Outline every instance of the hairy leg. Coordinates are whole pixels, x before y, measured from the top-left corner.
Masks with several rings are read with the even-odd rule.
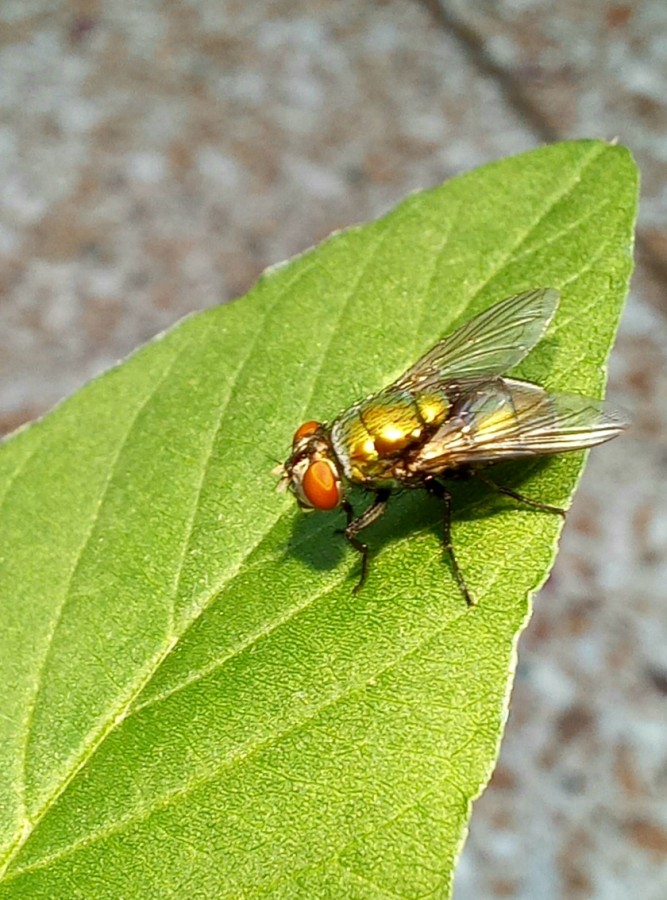
[[[497,492],[510,497],[519,502],[530,507],[543,511],[560,515],[565,518],[566,512],[563,508],[553,506],[528,498],[513,490],[499,485],[482,473],[472,470],[470,474],[478,480]]]
[[[474,606],[476,602],[469,591],[454,551],[451,533],[451,515],[452,509],[451,502],[452,498],[450,493],[440,482],[430,478],[425,480],[424,487],[428,492],[440,498],[443,502],[444,507],[443,520],[443,546],[451,561],[453,571],[460,590],[469,606]]]
[[[356,517],[349,501],[345,500],[343,506],[347,516],[347,526],[341,530],[349,544],[362,555],[361,577],[359,581],[353,590],[356,594],[365,582],[368,572],[369,550],[368,545],[358,538],[359,533],[378,519],[386,510],[390,493],[390,489],[380,489],[376,493],[372,503],[360,516]]]

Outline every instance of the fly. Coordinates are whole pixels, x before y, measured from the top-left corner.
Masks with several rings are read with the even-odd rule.
[[[505,377],[540,341],[553,318],[559,302],[559,293],[553,288],[541,288],[510,296],[468,321],[441,340],[392,384],[340,413],[330,424],[307,420],[294,433],[291,455],[278,470],[282,487],[288,486],[302,509],[332,510],[342,507],[348,519],[343,532],[349,544],[362,555],[360,577],[354,592],[363,586],[368,573],[369,548],[358,535],[385,512],[391,493],[396,489],[421,488],[443,500],[444,525],[443,542],[460,589],[469,605],[475,605],[454,552],[451,536],[452,496],[441,479],[465,476],[476,477],[491,488],[533,508],[564,516],[564,510],[533,500],[490,480],[481,469],[500,461],[531,458],[585,449],[613,438],[627,426],[597,400],[578,395],[548,392],[537,384]],[[359,485],[374,495],[371,504],[357,516],[347,496],[348,485]]]

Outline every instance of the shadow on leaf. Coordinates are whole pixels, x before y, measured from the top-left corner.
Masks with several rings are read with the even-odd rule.
[[[441,501],[421,489],[405,490],[397,491],[391,498],[386,513],[362,533],[362,539],[369,544],[372,558],[386,546],[428,530],[441,539],[443,534],[443,510]],[[295,516],[292,536],[287,551],[315,571],[327,571],[340,565],[346,553],[351,550],[339,530],[345,526],[345,516],[341,510],[335,513],[314,511]],[[506,508],[530,510],[517,501],[496,492],[471,475],[444,481],[452,496],[452,523],[487,518]],[[540,459],[533,462],[507,463],[485,468],[484,473],[499,485],[522,493],[522,484],[550,464],[548,460]],[[359,515],[372,501],[372,493],[354,487],[349,496],[355,511]],[[548,498],[533,496],[527,493],[528,498],[549,503]]]

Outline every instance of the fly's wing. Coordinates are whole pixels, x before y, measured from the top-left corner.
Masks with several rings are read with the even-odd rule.
[[[549,393],[537,385],[509,379],[497,378],[484,381],[478,378],[456,384],[457,395],[449,418],[420,450],[414,461],[414,469],[425,474],[439,474],[449,469],[468,464],[473,465],[584,449],[611,439],[627,426],[620,417],[604,408],[600,401],[577,395]]]
[[[399,378],[392,387],[409,390],[424,389],[438,382],[468,377],[501,375],[519,363],[539,341],[548,327],[558,305],[559,295],[554,288],[540,288],[508,297],[483,312],[440,341]]]

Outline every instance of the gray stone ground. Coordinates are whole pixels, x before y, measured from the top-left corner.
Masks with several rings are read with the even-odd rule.
[[[159,2],[155,0],[4,0],[0,6],[0,430],[5,432],[41,413],[78,385],[184,314],[244,293],[264,267],[300,251],[336,228],[378,215],[410,192],[492,159],[570,136],[616,137],[632,148],[643,171],[643,190],[636,277],[611,368],[611,399],[635,412],[632,432],[593,454],[567,526],[553,577],[537,600],[534,617],[523,638],[510,718],[496,775],[476,807],[457,879],[456,898],[585,898],[662,900],[667,894],[667,336],[667,4],[662,0],[630,3],[527,0],[423,0],[287,0]]]

